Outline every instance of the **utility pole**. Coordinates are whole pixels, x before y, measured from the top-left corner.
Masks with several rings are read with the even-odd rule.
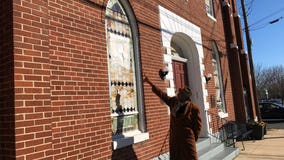
[[[258,121],[262,121],[259,108],[258,106],[258,102],[256,90],[256,86],[255,79],[254,70],[252,54],[252,49],[251,47],[252,43],[249,31],[248,24],[247,16],[246,11],[245,4],[244,0],[241,0],[241,4],[242,8],[244,23],[245,27],[245,31],[247,46],[249,62],[251,76],[253,92],[254,96],[253,95],[254,99],[256,113],[258,117]]]

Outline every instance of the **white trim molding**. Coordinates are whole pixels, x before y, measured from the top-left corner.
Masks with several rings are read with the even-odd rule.
[[[238,45],[233,43],[231,43],[230,46],[231,49],[235,49],[233,48],[238,49]]]
[[[243,49],[241,51],[242,54],[247,54],[247,51]]]
[[[183,62],[187,63],[187,69],[189,73],[189,85],[194,93],[192,97],[191,97],[193,102],[200,106],[201,114],[203,121],[203,127],[202,131],[201,136],[206,137],[208,134],[208,125],[207,116],[204,111],[209,108],[207,100],[208,93],[206,87],[206,83],[203,76],[204,74],[205,66],[203,62],[204,55],[203,51],[201,31],[200,27],[183,18],[179,16],[173,12],[159,5],[160,20],[162,43],[163,47],[166,48],[166,52],[163,58],[165,66],[167,65],[169,72],[166,78],[170,83],[170,87],[166,89],[169,96],[173,96],[175,92],[174,79],[173,77],[172,60]],[[183,55],[178,56],[174,56],[171,52],[172,47],[172,43],[176,44],[181,50]]]
[[[236,12],[232,15],[235,17],[241,18],[240,17],[240,15]]]
[[[223,111],[219,112],[218,111],[218,116],[221,118],[227,118],[228,117],[228,113],[222,112]]]
[[[226,1],[223,1],[222,4],[223,8],[224,7],[226,6],[230,8],[230,4]]]
[[[214,21],[217,22],[216,18],[211,15],[212,14],[207,13],[207,16]]]
[[[172,60],[174,60],[182,62],[187,62],[189,60],[181,57],[176,56],[172,56]]]
[[[119,136],[113,136],[113,150],[114,150],[128,146],[134,144],[144,141],[149,139],[149,134],[148,132],[144,133],[143,133],[138,130],[130,132],[127,132],[127,134],[123,134],[123,137]]]

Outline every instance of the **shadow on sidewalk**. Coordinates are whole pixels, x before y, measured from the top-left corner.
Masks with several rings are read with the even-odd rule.
[[[248,159],[257,159],[255,160],[259,159],[264,160],[264,159],[271,160],[283,160],[284,158],[284,156],[278,155],[262,154],[258,154],[246,153],[242,153],[243,155],[244,156]]]
[[[267,121],[266,124],[267,122],[267,126],[268,130],[275,129],[284,129],[284,121]]]
[[[282,137],[264,137],[264,139],[284,139],[284,136],[280,136]]]

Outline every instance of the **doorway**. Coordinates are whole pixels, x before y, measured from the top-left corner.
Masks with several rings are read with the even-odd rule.
[[[202,76],[201,72],[202,68],[202,60],[198,54],[198,50],[196,46],[191,37],[190,37],[183,33],[178,32],[178,33],[173,34],[170,44],[172,61],[171,63],[172,67],[173,75],[173,87],[175,91],[186,86],[190,87],[192,92],[191,101],[200,107],[200,115],[202,118],[202,126],[201,137],[208,137],[208,119],[205,108],[206,102],[206,95],[203,95],[206,93],[204,85],[206,83],[202,81]]]
[[[175,85],[175,89],[177,92],[180,88],[184,88],[184,87],[189,85],[188,83],[188,79],[186,63],[184,62],[177,61],[173,60],[172,63],[173,67],[174,81]]]

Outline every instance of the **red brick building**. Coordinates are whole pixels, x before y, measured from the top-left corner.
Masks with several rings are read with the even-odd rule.
[[[192,101],[199,105],[203,122],[201,137],[208,137],[216,132],[212,125],[216,115],[227,120],[236,120],[240,122],[257,119],[247,57],[244,50],[241,34],[240,20],[236,8],[235,0],[214,1],[210,0],[150,0],[32,0],[17,0],[13,1],[4,0],[0,1],[0,33],[1,37],[0,90],[0,144],[1,152],[0,159],[56,159],[151,159],[157,157],[161,149],[161,154],[168,152],[166,137],[169,125],[169,113],[167,107],[151,92],[151,88],[146,84],[142,84],[142,75],[146,74],[153,82],[171,96],[175,94],[176,89],[185,85],[190,86],[193,92]],[[158,72],[165,67],[169,71],[164,80],[160,79]]]

